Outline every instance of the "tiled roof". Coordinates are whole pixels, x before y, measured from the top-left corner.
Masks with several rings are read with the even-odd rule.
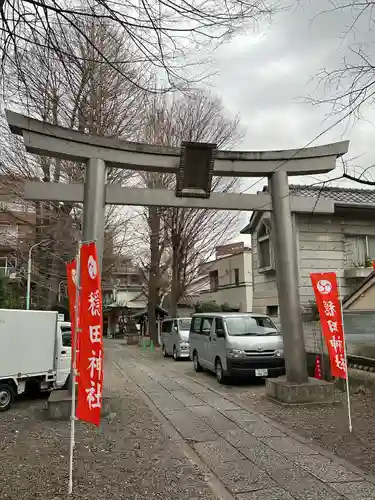
[[[375,272],[373,272],[365,279],[351,292],[343,299],[343,307],[345,308],[346,303],[352,298],[356,295],[360,293],[362,289],[366,289],[365,288],[370,282],[374,280],[375,276]]]
[[[333,200],[336,204],[354,205],[362,205],[364,206],[375,205],[375,189],[361,189],[349,188],[335,187],[320,185],[313,186],[305,185],[289,185],[290,194],[297,196],[327,198]],[[253,211],[249,224],[245,228],[241,230],[242,235],[251,232],[253,225],[261,212]],[[263,192],[267,192],[269,187],[265,186],[264,185]]]
[[[365,204],[363,205],[375,204],[375,190],[371,189],[357,189],[336,187],[324,186],[320,186],[289,185],[291,195],[315,197],[319,196],[321,197],[333,199],[335,202],[347,204]]]

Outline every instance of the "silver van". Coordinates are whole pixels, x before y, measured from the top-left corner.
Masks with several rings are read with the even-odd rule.
[[[285,371],[285,366],[282,335],[268,316],[254,313],[199,313],[192,316],[189,338],[190,358],[193,360],[195,371],[200,372],[203,368],[215,372],[219,383],[223,383],[225,379],[234,376],[244,375],[248,377],[262,377],[283,375]]]
[[[161,343],[164,358],[172,355],[176,361],[181,358],[189,358],[189,333],[191,321],[191,318],[167,318],[163,320],[161,327]]]

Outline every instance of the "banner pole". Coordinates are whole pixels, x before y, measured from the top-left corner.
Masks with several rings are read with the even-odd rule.
[[[76,286],[75,309],[75,322],[73,350],[73,359],[72,382],[72,391],[71,414],[70,418],[71,424],[70,440],[69,463],[69,471],[68,494],[72,494],[73,488],[73,458],[75,443],[75,424],[76,416],[75,418],[76,406],[76,385],[77,363],[77,350],[79,330],[79,307],[80,285],[80,257],[82,241],[81,240],[78,244],[78,252],[76,260]]]
[[[346,388],[347,398],[348,418],[349,432],[352,432],[353,428],[352,427],[351,402],[350,398],[349,379],[348,360],[347,355],[346,340],[344,322],[343,307],[343,303],[341,291],[341,285],[339,281],[339,277],[337,272],[337,277],[338,287],[340,298],[341,320],[342,320],[343,342],[344,353],[346,372]]]

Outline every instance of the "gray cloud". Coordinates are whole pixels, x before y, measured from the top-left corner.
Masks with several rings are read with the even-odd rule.
[[[347,139],[351,141],[348,157],[356,158],[355,163],[367,167],[375,163],[375,154],[373,146],[375,134],[375,117],[372,108],[362,109],[366,121],[347,121],[334,126],[339,117],[328,117],[331,109],[328,105],[316,107],[303,101],[309,94],[319,99],[329,95],[329,90],[317,86],[318,82],[313,79],[323,68],[330,70],[340,67],[343,57],[351,56],[348,49],[353,42],[375,42],[375,35],[370,32],[365,17],[357,26],[357,30],[346,33],[353,19],[353,13],[348,10],[328,12],[332,7],[331,0],[300,0],[299,5],[275,16],[270,24],[263,24],[252,34],[235,38],[231,43],[222,47],[217,53],[216,68],[220,68],[217,76],[213,79],[212,84],[223,100],[228,111],[233,114],[240,113],[242,124],[246,130],[246,136],[238,148],[253,150],[298,148],[304,146],[328,128],[333,127],[316,140],[313,144],[322,144]],[[338,171],[326,176],[310,176],[302,178],[293,178],[293,183],[314,183],[338,176]],[[249,192],[255,192],[263,187],[266,181],[260,180]],[[249,215],[244,213],[239,228],[248,221]],[[249,238],[240,235],[237,239],[250,244]],[[243,186],[252,186],[257,179],[252,179]],[[340,181],[339,185],[353,185],[347,181]]]
[[[277,149],[302,147],[337,121],[338,117],[327,118],[330,106],[314,107],[300,99],[310,94],[320,99],[326,95],[323,88],[316,89],[317,81],[310,81],[322,68],[333,69],[340,66],[343,56],[348,54],[348,45],[372,36],[364,18],[357,28],[357,32],[350,32],[345,38],[343,35],[352,21],[353,12],[339,11],[318,14],[332,7],[330,0],[322,0],[311,2],[301,0],[299,6],[277,14],[269,25],[260,25],[258,30],[247,36],[239,36],[216,52],[219,73],[212,82],[216,90],[221,96],[228,111],[234,114],[239,112],[247,134],[240,148],[245,149]],[[375,154],[372,147],[375,130],[372,122],[373,114],[372,109],[364,109],[366,121],[351,123],[341,123],[318,139],[316,145],[344,139],[351,139],[349,156],[361,158],[357,160],[367,166],[375,162]]]

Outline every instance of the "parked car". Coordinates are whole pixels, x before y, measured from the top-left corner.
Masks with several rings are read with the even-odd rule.
[[[163,320],[161,328],[161,340],[163,356],[166,357],[172,355],[175,361],[181,358],[189,358],[189,334],[191,318],[167,318]]]
[[[282,335],[268,316],[254,313],[199,313],[192,316],[189,340],[190,357],[193,361],[195,371],[200,372],[203,368],[215,372],[218,382],[222,383],[228,378],[235,376],[258,377],[277,376],[285,374],[285,365]]]

